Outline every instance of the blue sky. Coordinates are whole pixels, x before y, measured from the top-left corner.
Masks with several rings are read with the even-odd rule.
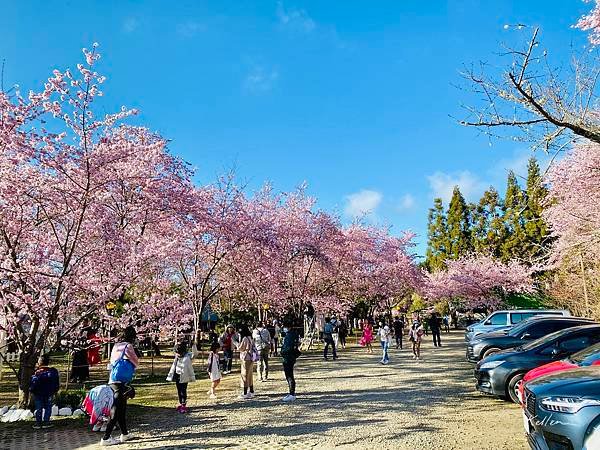
[[[505,24],[520,23],[543,26],[542,39],[557,61],[568,58],[569,45],[584,46],[586,35],[569,27],[590,7],[579,0],[477,1],[473,0],[315,1],[94,1],[76,2],[4,0],[0,17],[0,59],[5,59],[5,85],[18,83],[23,91],[41,86],[53,68],[74,68],[81,57],[80,49],[98,41],[102,58],[99,70],[108,77],[102,107],[109,111],[124,105],[141,109],[141,122],[172,140],[170,149],[198,168],[198,180],[208,182],[230,168],[253,189],[269,180],[277,190],[290,190],[304,182],[321,207],[339,213],[346,222],[359,211],[371,210],[368,220],[392,226],[394,234],[408,228],[418,234],[418,254],[425,254],[427,211],[436,195],[446,198],[457,183],[469,200],[475,200],[490,183],[502,187],[508,168],[521,172],[530,153],[525,144],[495,141],[493,146],[473,129],[461,128],[451,116],[462,117],[460,105],[472,99],[468,93],[455,88],[462,65],[483,60],[495,63],[500,42],[514,40],[516,32],[504,29]]]

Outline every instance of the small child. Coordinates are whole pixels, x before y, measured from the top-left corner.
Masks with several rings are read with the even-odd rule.
[[[218,353],[220,346],[218,342],[213,342],[210,347],[210,350],[207,363],[207,369],[211,383],[211,387],[208,393],[211,399],[216,399],[217,397],[215,391],[216,387],[220,384],[221,374],[219,367],[219,358]]]
[[[35,429],[45,429],[53,427],[49,422],[52,412],[52,404],[53,396],[59,391],[59,374],[56,368],[49,367],[50,359],[48,354],[40,356],[38,363],[38,367],[31,379],[29,390],[34,395],[35,405],[35,414],[36,424],[32,427]]]
[[[192,359],[197,355],[196,345],[193,345],[192,352],[188,352],[187,342],[181,342],[175,349],[175,357],[168,375],[167,377],[167,381],[173,381],[176,383],[179,405],[176,410],[180,413],[187,413],[189,410],[186,405],[187,401],[187,387],[189,382],[195,382],[195,375],[192,363]]]

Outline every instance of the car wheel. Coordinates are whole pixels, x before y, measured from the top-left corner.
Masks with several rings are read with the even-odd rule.
[[[508,383],[507,389],[509,397],[515,404],[520,404],[519,392],[519,388],[523,381],[524,375],[522,372],[511,377]]]
[[[483,354],[482,359],[483,359],[487,357],[500,351],[501,351],[501,349],[492,347],[492,348],[487,349]]]

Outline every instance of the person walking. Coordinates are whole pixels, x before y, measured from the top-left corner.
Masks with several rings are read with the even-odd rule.
[[[389,362],[389,357],[388,352],[390,344],[391,346],[392,338],[391,331],[388,325],[383,326],[381,322],[379,327],[378,334],[379,338],[382,349],[382,358],[380,362],[386,366]]]
[[[33,394],[35,406],[35,416],[36,424],[32,427],[35,429],[44,429],[51,428],[50,419],[52,411],[53,397],[58,391],[60,386],[59,379],[59,373],[57,369],[49,366],[50,361],[49,354],[41,355],[38,361],[38,366],[30,381],[29,391]]]
[[[338,319],[334,316],[330,319],[330,321],[333,327],[332,337],[335,351],[337,352],[337,351],[339,347],[339,323]]]
[[[259,353],[259,361],[257,369],[261,382],[268,380],[269,370],[269,354],[271,346],[271,337],[269,331],[265,328],[263,323],[259,322],[253,332],[252,336],[255,346]]]
[[[334,326],[331,322],[330,318],[325,318],[325,324],[323,330],[323,339],[325,344],[324,349],[324,360],[328,360],[328,351],[330,346],[332,347],[332,351],[333,359],[336,360],[337,358],[337,354],[335,344],[333,338]]]
[[[413,355],[413,359],[420,360],[421,355],[420,350],[421,343],[424,332],[423,327],[418,319],[415,319],[409,331],[409,340],[412,344]]]
[[[374,338],[373,333],[373,327],[370,321],[365,321],[364,326],[363,333],[360,341],[360,345],[367,347],[367,353],[373,353],[372,346],[372,342]]]
[[[450,318],[447,314],[443,316],[443,324],[445,332],[448,333],[450,332]]]
[[[402,349],[403,347],[403,340],[404,324],[404,319],[397,316],[394,320],[392,325],[393,327],[394,335],[396,343],[396,349]]]
[[[187,407],[187,391],[188,383],[196,381],[194,369],[193,368],[192,359],[196,357],[198,353],[195,343],[192,348],[192,352],[188,351],[187,342],[183,341],[175,347],[175,356],[166,380],[170,382],[175,382],[177,390],[179,404],[175,411],[182,413],[187,413],[190,411]]]
[[[254,397],[253,372],[255,360],[258,359],[258,352],[252,339],[252,335],[247,325],[243,325],[240,329],[240,337],[241,339],[238,348],[241,365],[241,386],[244,392],[239,395],[239,399],[250,399]]]
[[[109,368],[110,368],[109,385],[114,393],[114,399],[113,406],[114,412],[107,425],[105,433],[100,442],[100,446],[110,446],[128,441],[132,436],[128,431],[126,418],[127,400],[135,396],[135,391],[130,383],[139,364],[139,361],[133,345],[136,338],[136,332],[134,328],[130,326],[125,329],[121,335],[118,343],[114,345],[111,354]],[[118,440],[110,436],[113,430],[118,421],[121,432],[120,438]]]
[[[224,359],[223,374],[225,375],[231,373],[233,357],[233,350],[238,338],[238,337],[232,324],[228,324],[225,330],[219,338],[219,342],[223,350]]]
[[[210,346],[210,350],[207,363],[207,369],[209,377],[211,381],[211,385],[210,389],[208,393],[211,399],[216,399],[216,388],[219,384],[221,379],[221,373],[219,369],[219,360],[218,353],[220,346],[218,342],[213,342]]]
[[[428,321],[432,336],[433,340],[434,347],[442,347],[441,340],[441,328],[440,319],[436,312],[432,312]]]
[[[340,320],[339,329],[339,340],[342,348],[345,349],[346,347],[346,339],[348,335],[348,328],[345,320]]]
[[[299,349],[299,337],[297,332],[293,330],[292,323],[287,320],[284,324],[284,335],[281,350],[281,355],[283,359],[283,368],[285,377],[288,384],[288,389],[289,393],[281,400],[285,402],[291,402],[296,400],[296,384],[294,372],[294,366],[301,353]]]

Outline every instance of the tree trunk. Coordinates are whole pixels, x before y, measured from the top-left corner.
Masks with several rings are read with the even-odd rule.
[[[18,407],[25,409],[29,408],[31,399],[30,396],[29,389],[31,378],[34,372],[39,354],[34,348],[27,353],[20,353],[19,370],[19,392]]]

